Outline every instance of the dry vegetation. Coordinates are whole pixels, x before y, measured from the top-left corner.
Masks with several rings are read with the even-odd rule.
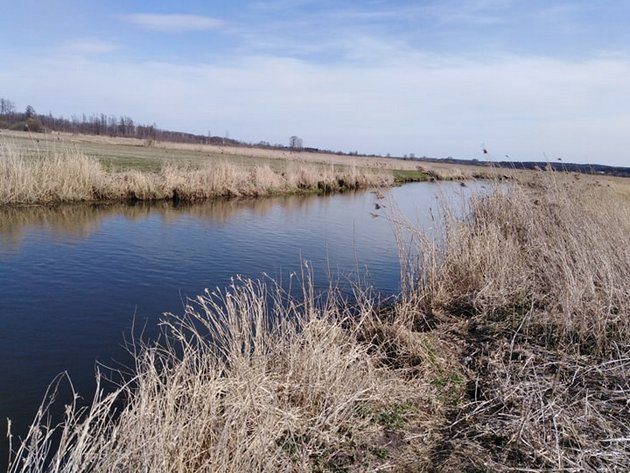
[[[425,262],[417,313],[425,315],[420,323],[448,330],[459,340],[460,360],[468,378],[466,398],[448,414],[451,422],[443,431],[442,455],[438,464],[450,468],[503,470],[518,469],[566,471],[628,471],[630,464],[630,418],[628,407],[630,388],[630,202],[613,189],[544,174],[526,187],[513,187],[507,194],[499,193],[473,200],[470,217],[463,223],[448,221],[445,246],[423,251]]]
[[[114,200],[160,200],[193,201],[219,197],[252,197],[290,193],[327,192],[392,185],[394,181],[393,174],[389,171],[360,168],[352,166],[340,167],[309,164],[287,163],[283,170],[276,170],[267,165],[261,165],[245,167],[224,160],[199,166],[165,163],[158,172],[133,170],[117,172],[107,171],[99,161],[78,152],[67,150],[49,151],[38,157],[25,157],[17,147],[5,143],[0,145],[0,204],[50,204],[66,202]]]
[[[426,173],[441,179],[455,179],[470,178],[476,176],[491,177],[495,175],[511,174],[512,171],[503,169],[498,172],[492,169],[483,167],[405,160],[383,157],[373,157],[299,151],[295,150],[281,150],[251,147],[225,146],[179,143],[164,141],[149,141],[140,139],[63,133],[39,134],[2,130],[1,134],[25,155],[39,155],[71,149],[77,152],[99,160],[109,169],[122,170],[158,170],[165,160],[173,160],[184,163],[191,163],[199,166],[218,161],[224,161],[245,166],[260,165],[267,165],[274,169],[283,168],[287,162],[375,169],[410,175]]]
[[[542,174],[526,186],[514,185],[474,199],[463,220],[443,212],[444,238],[433,240],[395,214],[391,214],[403,241],[411,238],[415,246],[402,248],[404,290],[396,303],[384,305],[359,288],[350,306],[333,290],[318,298],[306,282],[302,297],[290,297],[274,284],[239,280],[222,293],[205,294],[191,303],[183,317],[168,316],[163,322],[164,338],[160,344],[135,347],[134,376],[111,395],[99,391],[87,407],[68,406],[64,423],[53,427],[46,418],[47,404],[42,406],[24,443],[14,442],[14,460],[9,472],[152,471],[628,471],[630,467],[630,417],[628,411],[630,352],[630,202],[615,191]]]

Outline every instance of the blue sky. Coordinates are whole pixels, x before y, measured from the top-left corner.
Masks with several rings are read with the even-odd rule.
[[[561,158],[568,161],[630,165],[630,2],[623,0],[580,1],[500,0],[436,1],[311,1],[307,0],[237,1],[130,1],[24,0],[20,2],[0,0],[0,95],[11,99],[21,108],[31,103],[38,111],[64,115],[100,113],[131,116],[139,123],[157,123],[160,127],[235,137],[249,141],[286,142],[295,133],[309,146],[366,152],[480,158],[482,142],[495,158],[533,160]]]

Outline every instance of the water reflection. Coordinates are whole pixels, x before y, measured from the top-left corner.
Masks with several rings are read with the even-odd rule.
[[[247,213],[256,216],[263,216],[280,205],[285,213],[306,212],[318,201],[312,196],[302,196],[294,195],[273,197],[262,199],[221,199],[195,204],[175,204],[171,202],[105,203],[93,204],[67,204],[55,206],[0,207],[0,250],[18,250],[23,239],[31,231],[47,231],[52,238],[66,238],[84,239],[97,232],[104,220],[113,217],[122,218],[132,222],[137,222],[150,217],[156,217],[166,224],[172,224],[184,218],[194,218],[203,223],[224,224],[240,214]]]

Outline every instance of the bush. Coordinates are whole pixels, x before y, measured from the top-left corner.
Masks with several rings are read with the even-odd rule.
[[[25,124],[25,131],[29,131],[37,133],[42,133],[46,130],[44,126],[40,120],[36,118],[28,118]]]

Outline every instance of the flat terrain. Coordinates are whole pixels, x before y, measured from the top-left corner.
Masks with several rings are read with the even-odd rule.
[[[512,179],[528,185],[535,185],[541,171],[403,160],[390,158],[267,149],[243,146],[224,146],[191,144],[63,133],[40,134],[0,130],[0,155],[7,155],[0,163],[0,204],[56,203],[72,201],[119,200],[198,200],[223,196],[259,196],[293,193],[318,192],[388,186],[399,183],[432,179]],[[626,178],[557,172],[569,177],[575,186],[584,181],[596,186],[611,187],[626,198],[630,198],[630,180]]]
[[[202,165],[214,161],[218,161],[247,166],[269,165],[272,169],[281,170],[285,168],[288,162],[300,162],[339,166],[350,166],[393,170],[395,178],[400,181],[421,179],[424,171],[430,171],[445,178],[468,177],[488,170],[480,167],[407,161],[391,158],[339,155],[339,154],[317,153],[245,147],[223,146],[150,141],[133,138],[115,138],[103,136],[83,135],[75,135],[67,133],[34,134],[4,130],[0,130],[0,138],[25,151],[25,154],[34,156],[45,155],[52,151],[65,151],[71,149],[99,160],[110,170],[121,171],[131,170],[150,171],[157,171],[167,162],[185,164]]]
[[[531,181],[538,172],[534,171],[500,168],[494,169],[480,166],[414,161],[383,157],[356,156],[328,153],[305,152],[248,147],[223,146],[140,140],[135,138],[126,138],[53,132],[48,134],[41,134],[6,130],[0,131],[0,143],[5,142],[31,156],[46,156],[51,151],[67,152],[71,150],[99,160],[108,171],[159,171],[166,163],[179,164],[190,164],[196,167],[212,163],[228,163],[246,167],[267,166],[276,171],[284,171],[289,163],[307,163],[333,166],[335,170],[341,170],[345,167],[356,167],[370,169],[392,170],[396,181],[401,182],[424,180],[427,172],[442,179],[466,179],[480,177],[510,177],[525,183]],[[616,188],[619,192],[630,198],[630,180],[622,177],[595,175],[574,175],[588,179],[598,184]]]

